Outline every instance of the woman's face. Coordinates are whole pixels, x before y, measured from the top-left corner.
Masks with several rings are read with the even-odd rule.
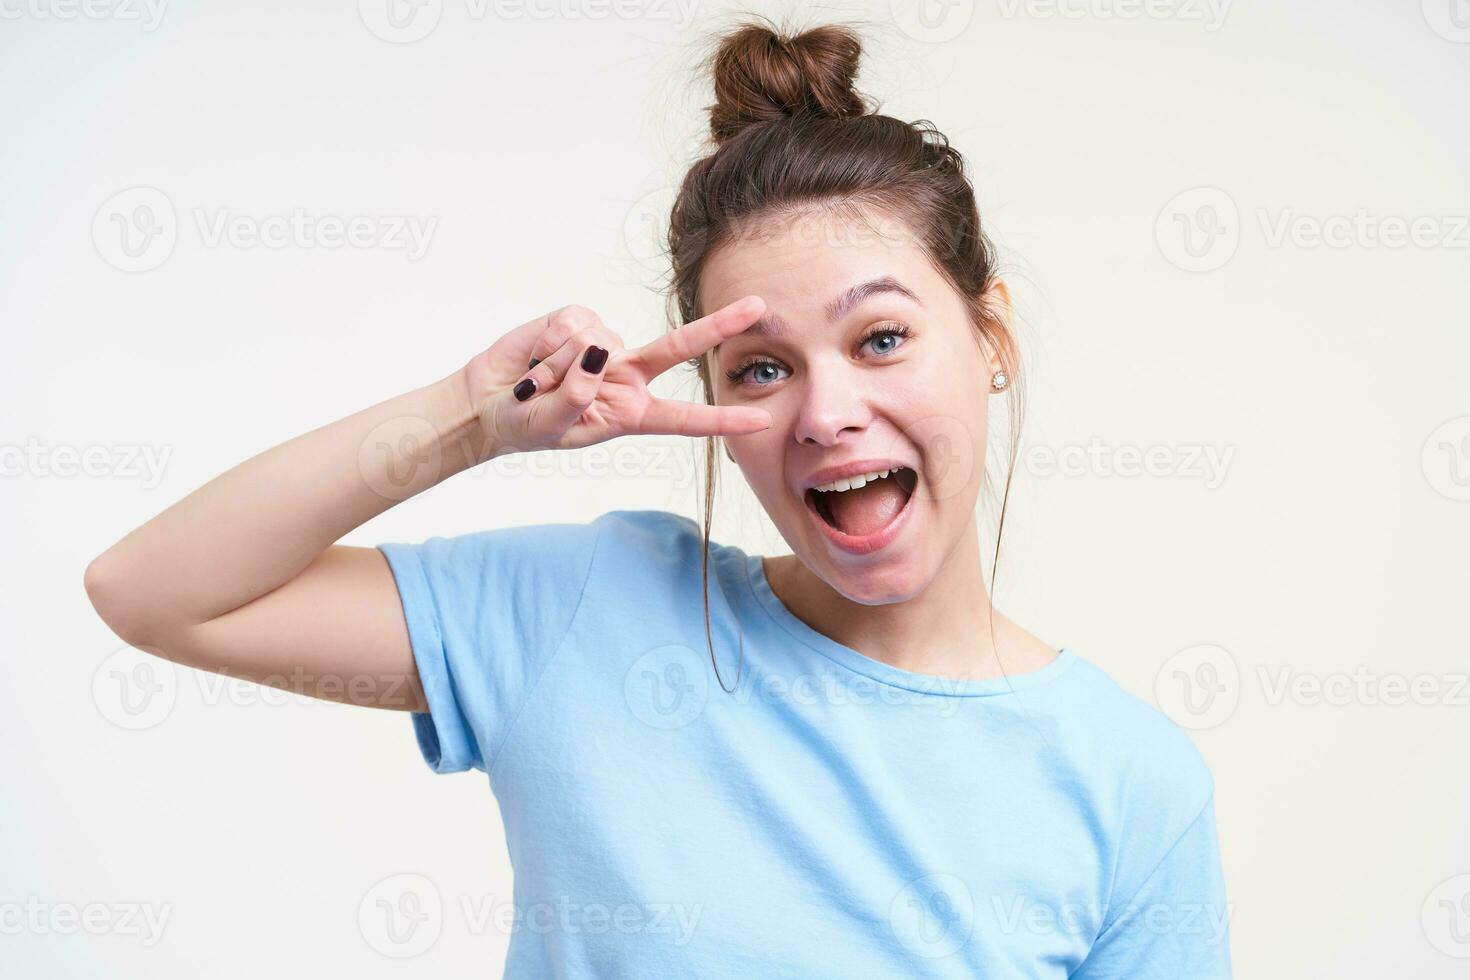
[[[709,353],[715,403],[764,407],[773,418],[770,429],[725,439],[732,455],[788,545],[807,567],[848,599],[868,604],[901,601],[923,592],[965,534],[972,536],[975,506],[984,471],[989,380],[1001,363],[984,352],[959,295],[932,265],[918,240],[899,224],[883,219],[862,222],[813,211],[742,237],[718,250],[707,262],[699,287],[700,310],[711,311],[750,294],[760,295],[767,306],[762,320]],[[846,491],[812,489],[840,477],[888,469],[889,476]]]

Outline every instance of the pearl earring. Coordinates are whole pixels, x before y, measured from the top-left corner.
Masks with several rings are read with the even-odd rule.
[[[991,387],[993,392],[997,393],[1002,392],[1008,387],[1010,379],[1004,370],[998,370],[993,375],[991,381]]]

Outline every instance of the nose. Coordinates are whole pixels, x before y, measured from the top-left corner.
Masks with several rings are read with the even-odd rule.
[[[795,438],[801,445],[830,447],[863,432],[871,422],[871,411],[863,387],[852,373],[837,365],[809,365],[802,401],[793,432]]]

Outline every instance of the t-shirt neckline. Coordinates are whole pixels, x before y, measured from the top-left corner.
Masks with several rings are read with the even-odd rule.
[[[774,592],[766,578],[761,554],[748,554],[744,560],[745,585],[762,609],[792,637],[842,667],[878,682],[911,691],[938,696],[971,697],[1001,695],[1054,680],[1066,672],[1078,659],[1071,647],[1061,646],[1057,657],[1036,671],[986,679],[961,679],[910,671],[876,660],[817,631],[791,612]]]

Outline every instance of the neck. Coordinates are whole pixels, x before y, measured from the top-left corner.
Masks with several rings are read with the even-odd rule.
[[[854,602],[835,590],[793,555],[765,560],[764,567],[773,592],[793,614],[819,632],[871,658],[913,672],[964,679],[981,679],[1015,672],[1020,659],[1004,656],[1013,649],[1021,650],[1015,634],[1018,628],[992,607],[982,570],[978,529],[973,515],[966,531],[959,536],[927,588],[907,600],[874,605]]]

